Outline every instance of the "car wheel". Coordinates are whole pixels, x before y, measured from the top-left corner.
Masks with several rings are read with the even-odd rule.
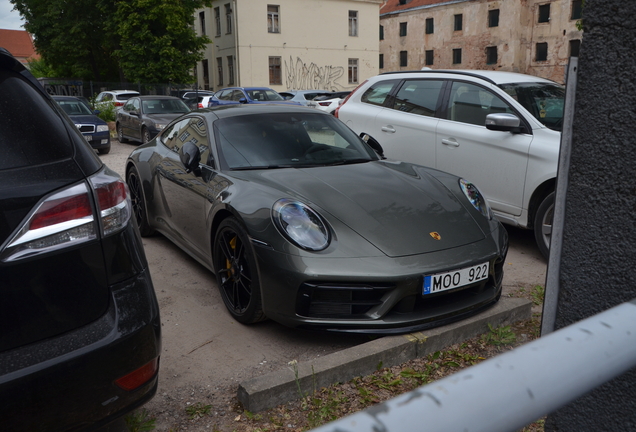
[[[553,192],[546,196],[539,206],[534,217],[534,232],[536,241],[540,251],[546,259],[549,257],[550,242],[551,238],[554,213],[555,192]]]
[[[144,144],[149,142],[151,140],[149,130],[145,127],[143,127],[142,130],[142,141]]]
[[[107,147],[98,149],[98,153],[101,155],[108,154],[110,152],[111,148],[111,146],[109,146]]]
[[[117,124],[116,129],[117,129],[118,141],[121,143],[127,143],[128,141],[128,139],[124,138],[123,131],[123,127],[120,125],[122,124]]]
[[[145,237],[154,234],[155,230],[150,227],[147,216],[144,196],[143,193],[142,182],[137,169],[133,167],[129,170],[126,178],[130,193],[133,211],[141,235]]]
[[[218,286],[223,300],[227,309],[236,320],[244,324],[249,324],[264,320],[266,318],[262,310],[262,303],[256,262],[249,239],[245,230],[235,218],[227,218],[222,222],[217,230],[214,242],[214,267]]]

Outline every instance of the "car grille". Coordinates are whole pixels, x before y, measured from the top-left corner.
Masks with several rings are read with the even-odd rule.
[[[313,284],[305,283],[301,285],[298,301],[297,309],[300,315],[314,317],[362,317],[372,308],[381,304],[384,295],[396,286],[364,284]]]
[[[83,133],[94,133],[95,131],[95,125],[87,124],[76,124],[76,127]]]

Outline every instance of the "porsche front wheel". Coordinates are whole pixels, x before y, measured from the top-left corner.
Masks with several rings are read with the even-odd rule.
[[[217,230],[214,242],[214,267],[218,285],[224,304],[232,316],[238,321],[244,324],[249,324],[264,320],[266,318],[262,310],[262,305],[260,287],[254,254],[247,233],[240,223],[234,218],[228,218],[222,222]]]

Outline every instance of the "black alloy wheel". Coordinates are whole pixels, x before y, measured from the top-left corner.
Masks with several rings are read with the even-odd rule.
[[[121,143],[127,143],[128,141],[128,139],[124,138],[123,131],[123,126],[122,128],[121,124],[117,124],[117,128],[116,126],[117,131],[118,141]]]
[[[220,225],[215,236],[214,247],[214,267],[220,292],[225,305],[232,316],[238,321],[244,324],[249,324],[264,320],[266,318],[262,310],[260,286],[255,258],[246,231],[235,218],[227,218]]]
[[[151,140],[149,130],[145,127],[143,127],[142,130],[142,141],[144,144],[149,142]]]
[[[150,236],[156,231],[152,228],[151,228],[148,222],[145,203],[142,186],[142,183],[137,169],[133,167],[127,172],[127,182],[131,197],[133,212],[141,235],[145,237]]]

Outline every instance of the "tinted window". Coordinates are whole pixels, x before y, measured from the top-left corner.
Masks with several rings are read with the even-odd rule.
[[[482,126],[485,126],[485,120],[487,115],[493,113],[514,113],[507,103],[491,92],[481,87],[467,83],[461,82],[454,82],[452,88],[450,96],[447,118],[450,120]]]
[[[562,127],[563,112],[564,108],[565,88],[556,84],[534,83],[516,83],[512,84],[499,85],[503,90],[516,100],[539,121],[544,125],[549,128],[560,131]]]
[[[44,96],[16,74],[11,72],[0,70],[0,143],[3,152],[0,158],[0,170],[36,165],[56,161],[71,156],[71,142],[61,117],[54,112]],[[33,127],[36,122],[38,127]]]
[[[443,83],[443,81],[429,80],[409,80],[404,83],[396,95],[392,108],[398,110],[415,114],[430,116],[434,116]]]
[[[361,102],[368,103],[383,106],[387,98],[399,80],[390,80],[386,81],[382,81],[374,84],[365,91],[361,98]]]

